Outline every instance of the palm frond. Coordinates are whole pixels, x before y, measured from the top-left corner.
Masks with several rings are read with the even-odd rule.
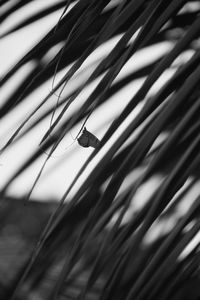
[[[3,158],[40,127],[37,143],[27,157],[19,157],[20,165],[10,173],[1,186],[1,197],[9,195],[13,185],[40,161],[42,166],[32,182],[32,186],[24,192],[23,198],[27,201],[39,186],[47,166],[66,136],[72,131],[76,132],[75,142],[93,117],[95,126],[88,131],[95,135],[98,127],[103,129],[100,146],[91,151],[73,179],[66,187],[41,234],[29,260],[20,270],[9,293],[9,299],[25,298],[30,299],[33,291],[44,299],[105,299],[183,299],[192,288],[191,281],[197,287],[199,283],[199,241],[192,245],[200,230],[199,213],[199,173],[200,151],[199,120],[200,104],[199,91],[200,69],[199,35],[200,25],[200,6],[198,1],[177,0],[171,1],[159,0],[125,1],[94,0],[64,1],[54,3],[35,11],[1,34],[2,44],[5,39],[50,16],[57,11],[61,15],[50,30],[14,65],[3,74],[0,81],[2,89],[14,82],[17,75],[27,65],[30,71],[3,99],[0,114],[2,121],[8,119],[9,115],[20,113],[17,124],[0,149]],[[18,1],[13,4],[9,1],[1,1],[0,5],[4,8],[0,20],[3,24],[34,1]],[[37,90],[41,90],[51,81],[50,90],[44,93],[32,106],[28,100]],[[107,121],[104,115],[98,116],[100,110],[113,112]],[[198,299],[199,291],[184,299]],[[165,46],[164,51],[158,52],[159,46]],[[144,61],[146,56],[150,58],[145,62],[139,60],[142,56]]]

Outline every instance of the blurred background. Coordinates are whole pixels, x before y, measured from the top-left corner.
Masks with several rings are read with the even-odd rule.
[[[51,198],[59,199],[71,182],[92,151],[92,148],[82,148],[74,140],[83,122],[76,125],[74,129],[66,135],[64,139],[50,159],[38,184],[34,190],[34,197],[44,200]],[[2,38],[0,64],[1,62],[1,77],[29,50],[57,23],[62,12],[63,7],[48,15],[32,23],[25,27]],[[39,143],[44,133],[50,126],[51,115],[48,115],[25,136],[8,149],[6,153],[1,155],[1,179],[0,184],[2,188],[12,175],[33,152],[33,151],[39,147]],[[88,130],[92,131],[100,140],[115,117],[127,104],[142,84],[146,76],[141,76],[127,84],[111,97],[109,103],[106,103],[97,109],[88,120],[87,125]],[[1,131],[0,142],[2,148],[16,129],[23,121],[26,117],[41,100],[52,88],[52,78],[30,93],[24,102],[13,110],[0,120]],[[172,46],[173,42],[162,41],[156,45],[147,47],[139,51],[134,58],[129,60],[115,80],[116,83],[137,71],[147,66],[162,57]],[[62,98],[66,97],[82,83],[85,82],[98,63],[109,53],[120,39],[122,35],[119,34],[96,49],[88,58],[81,68],[63,91]],[[29,191],[47,155],[45,154],[34,162],[34,167],[29,168],[18,177],[9,188],[8,195],[22,196]],[[1,26],[1,36],[23,20],[24,16],[27,18],[48,7],[53,5],[54,1],[46,3],[40,0],[33,1],[18,10],[4,21]],[[1,106],[15,88],[28,76],[35,66],[36,62],[32,61],[24,66],[15,74],[13,79],[8,81],[1,89]],[[167,70],[150,90],[149,95],[155,94],[162,84],[166,80],[174,73],[176,64],[185,59],[193,53],[189,51],[182,56],[178,58],[174,66]],[[86,88],[83,91],[71,108],[69,110],[68,115],[72,114],[75,110],[88,96],[100,80],[100,76]],[[35,121],[37,122],[37,118],[51,107],[56,105],[58,91],[51,98],[45,107],[41,109],[37,117],[33,117],[30,121],[30,124]],[[47,61],[57,53],[63,43],[60,43],[47,52],[44,58]],[[56,73],[54,84],[59,81],[65,70]],[[134,111],[132,117],[141,109],[141,103]],[[57,1],[56,3],[62,3],[64,1]],[[0,12],[4,15],[4,9]],[[127,120],[125,126],[130,122]],[[115,108],[113,111],[113,102]]]

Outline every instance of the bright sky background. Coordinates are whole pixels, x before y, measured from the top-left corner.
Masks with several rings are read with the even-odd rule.
[[[38,185],[33,192],[33,196],[40,199],[55,198],[60,198],[73,179],[78,171],[92,151],[92,148],[81,148],[77,143],[73,143],[72,136],[76,136],[80,126],[65,138],[63,142],[49,162]],[[0,76],[9,68],[49,30],[58,20],[62,11],[61,10],[45,18],[38,22],[4,38],[0,45],[0,63],[1,67]],[[49,119],[46,120],[32,132],[21,141],[10,147],[0,158],[0,186],[3,186],[12,173],[21,165],[21,158],[24,159],[29,156],[33,148],[37,148],[42,136],[49,126]],[[144,79],[133,82],[134,84],[129,85],[112,98],[108,106],[99,108],[90,118],[87,123],[87,129],[92,132],[100,139],[111,122],[126,104],[141,85]],[[52,85],[52,81],[48,81],[41,89],[36,91],[29,96],[25,104],[9,114],[6,118],[0,121],[0,146],[2,147],[6,142],[15,128],[24,120],[27,115],[27,111],[31,111],[51,89]],[[118,79],[132,70],[137,68],[155,59],[170,49],[172,45],[166,44],[159,44],[156,48],[150,48],[142,50],[132,58],[119,74]],[[10,194],[21,195],[29,191],[35,178],[46,157],[45,153],[44,156],[35,163],[35,167],[28,170],[14,182],[9,190]],[[55,1],[39,1],[34,1],[34,7],[24,8],[21,14],[17,13],[14,19],[8,19],[1,28],[1,33],[15,23],[15,19],[20,21],[22,16],[37,10],[36,3],[38,4],[38,9],[42,6],[46,6]],[[88,69],[87,66],[99,59],[104,54],[118,41],[119,36],[99,49],[90,57],[85,66],[85,77],[91,73],[92,67]],[[1,89],[1,102],[13,87],[13,82],[16,84],[29,73],[30,67],[25,66],[16,75],[14,81],[10,80],[6,86]],[[72,111],[87,97],[98,81],[96,81],[85,90],[78,98],[71,111]],[[170,76],[173,71],[171,70],[163,76],[156,84],[150,92],[151,93],[158,89],[160,84]],[[75,87],[79,81],[78,74],[68,89]],[[141,107],[138,106],[124,126],[128,124]],[[85,178],[90,170],[89,168],[82,178]],[[56,78],[57,81],[63,73],[62,71]],[[113,111],[113,104],[114,102],[115,111]],[[116,134],[113,138],[113,140],[117,138]],[[55,95],[53,102],[57,99]],[[99,157],[104,153],[102,152]],[[55,104],[51,102],[51,105]]]
[[[77,143],[73,143],[71,135],[67,135],[62,144],[50,160],[39,183],[33,193],[33,198],[42,200],[49,199],[60,199],[78,171],[92,151],[90,148],[81,148]],[[30,49],[58,20],[62,11],[61,10],[39,21],[39,27],[37,22],[21,30],[2,39],[0,45],[0,76]],[[37,147],[42,136],[49,125],[49,119],[46,120],[25,138],[8,149],[4,154],[0,156],[0,187],[2,187],[11,175],[21,164],[23,159],[29,156],[33,148]],[[111,122],[141,85],[144,79],[135,82],[124,89],[114,96],[108,107],[101,107],[92,115],[87,124],[87,129],[91,131],[100,139]],[[4,119],[0,120],[0,148],[4,145],[12,133],[14,128],[26,117],[27,111],[31,111],[49,91],[52,87],[52,82],[50,81],[45,84],[41,90],[36,90],[32,95],[28,97],[26,104],[11,113]],[[157,48],[149,48],[141,51],[133,57],[123,69],[118,78],[139,67],[167,52],[172,46],[171,44],[159,44]],[[29,191],[46,157],[45,153],[42,158],[35,163],[35,167],[28,170],[14,182],[9,191],[10,195],[20,196]],[[10,26],[13,26],[17,20],[21,20],[22,16],[30,14],[34,11],[55,2],[54,0],[43,1],[38,0],[26,7],[19,13],[17,13],[14,19],[8,18],[6,22],[0,28],[0,35]],[[5,87],[0,89],[1,99],[2,104],[4,99],[19,81],[23,79],[30,70],[31,66],[25,66],[16,75],[14,79],[8,82]],[[96,51],[96,52],[87,62],[88,66],[97,60],[111,48],[118,41],[118,37]],[[153,178],[142,190],[144,200],[158,183],[158,178]],[[97,82],[87,88],[85,92],[81,94],[71,111],[77,107],[88,95],[97,83]],[[165,73],[149,93],[155,92],[163,82],[169,78],[173,72],[172,70]],[[77,76],[68,89],[73,89],[79,82],[79,76]],[[133,113],[124,125],[125,127],[140,109],[140,105]],[[92,69],[85,66],[85,76],[89,75]],[[74,137],[79,130],[80,126],[73,130],[71,133]],[[82,177],[85,178],[90,171],[90,167]],[[141,199],[141,190],[135,198]],[[100,153],[99,158],[102,156],[107,147]],[[57,81],[63,73],[61,72],[56,79]],[[118,137],[116,133],[111,142]],[[113,111],[113,104],[114,102],[115,111]],[[119,128],[118,134],[123,129]],[[55,95],[53,102],[57,99]],[[12,4],[16,1],[12,0]]]

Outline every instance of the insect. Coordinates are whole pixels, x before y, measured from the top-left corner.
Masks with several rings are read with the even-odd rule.
[[[85,126],[81,135],[77,140],[80,146],[85,147],[85,148],[88,147],[92,147],[96,149],[97,148],[100,146],[100,142],[97,137],[87,130]]]

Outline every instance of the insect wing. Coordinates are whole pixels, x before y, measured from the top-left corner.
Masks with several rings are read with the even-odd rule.
[[[82,134],[77,140],[80,146],[85,147],[89,147],[90,146],[89,143],[89,139],[88,135],[87,135],[83,132]]]
[[[84,129],[82,135],[77,139],[80,146],[81,145],[83,147],[87,147],[91,146],[91,147],[95,148],[99,147],[100,143],[100,142],[97,137],[90,132],[85,128]]]
[[[89,139],[89,146],[93,147],[94,148],[98,148],[100,144],[100,142],[96,136],[89,132],[88,131]]]

